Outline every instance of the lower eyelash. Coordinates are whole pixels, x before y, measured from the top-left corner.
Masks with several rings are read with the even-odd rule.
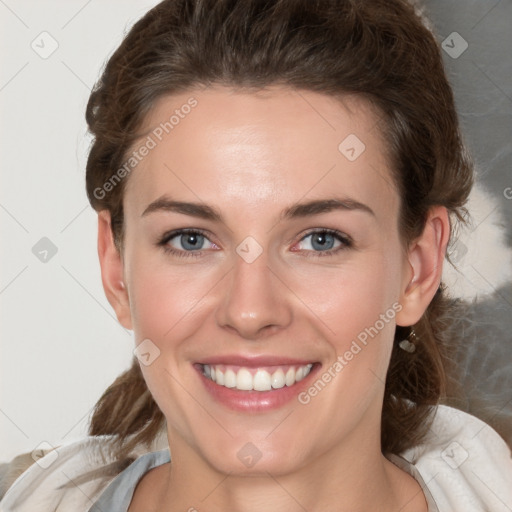
[[[185,251],[177,250],[171,247],[165,245],[164,244],[163,249],[166,254],[171,254],[178,257],[197,257],[201,255],[203,251]]]

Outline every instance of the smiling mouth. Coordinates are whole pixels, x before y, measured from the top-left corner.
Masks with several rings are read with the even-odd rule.
[[[253,368],[240,366],[218,364],[212,365],[204,364],[200,365],[204,376],[218,385],[242,391],[269,391],[292,386],[306,377],[310,372],[314,364],[310,363],[303,365],[285,365],[270,367]]]

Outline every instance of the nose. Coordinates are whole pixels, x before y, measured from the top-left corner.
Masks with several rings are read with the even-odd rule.
[[[255,340],[260,339],[287,327],[290,323],[292,318],[292,292],[286,286],[285,281],[276,270],[270,267],[266,252],[263,252],[256,260],[249,263],[241,257],[235,255],[234,267],[224,281],[224,286],[222,298],[216,313],[216,318],[218,325],[225,329],[233,331],[239,336],[249,340]]]

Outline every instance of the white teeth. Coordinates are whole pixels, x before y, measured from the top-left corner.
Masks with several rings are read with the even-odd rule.
[[[283,371],[284,370],[278,369],[272,375],[272,380],[271,384],[272,388],[277,389],[284,387],[285,383],[285,375]]]
[[[206,377],[220,385],[230,388],[246,391],[254,390],[259,391],[269,391],[272,389],[279,389],[285,386],[291,386],[305,378],[309,373],[314,364],[311,363],[306,365],[296,367],[292,366],[285,371],[282,366],[271,373],[265,369],[257,369],[254,376],[248,368],[239,368],[237,372],[225,365],[203,365],[203,372]]]
[[[290,368],[287,372],[285,378],[285,382],[286,386],[292,386],[295,382],[295,370],[292,368]]]
[[[258,370],[255,375],[253,379],[253,389],[260,391],[267,391],[272,389],[271,382],[271,374],[264,370]]]
[[[232,388],[236,387],[237,383],[237,376],[233,370],[229,369],[224,373],[224,386],[229,387],[227,388]]]
[[[253,379],[251,374],[249,370],[242,368],[237,372],[237,379],[236,388],[240,390],[253,390]]]

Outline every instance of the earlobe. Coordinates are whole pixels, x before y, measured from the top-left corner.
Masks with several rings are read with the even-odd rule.
[[[413,242],[408,250],[407,263],[408,269],[405,273],[406,277],[400,299],[401,309],[396,318],[398,326],[411,326],[418,322],[430,303],[440,285],[444,259],[450,235],[450,223],[447,208],[440,206],[430,208],[423,232],[418,239]]]
[[[110,211],[103,210],[98,213],[98,254],[100,263],[102,283],[107,299],[113,308],[120,323],[127,329],[132,329],[131,315],[130,308],[128,291],[125,286],[123,273],[124,267],[122,256],[115,245],[112,233]]]

